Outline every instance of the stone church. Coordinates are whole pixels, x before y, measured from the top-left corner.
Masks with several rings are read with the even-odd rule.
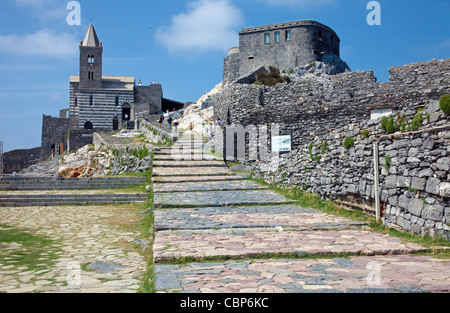
[[[44,115],[43,120],[41,150],[41,159],[44,160],[49,158],[53,152],[57,150],[61,152],[74,150],[91,143],[94,132],[107,132],[117,130],[136,118],[175,108],[180,110],[185,104],[163,98],[162,84],[152,84],[145,86],[136,83],[135,77],[123,76],[109,76],[103,74],[103,46],[91,22],[84,38],[80,43],[79,50],[79,75],[70,77],[70,107],[60,111],[60,117],[53,117]]]

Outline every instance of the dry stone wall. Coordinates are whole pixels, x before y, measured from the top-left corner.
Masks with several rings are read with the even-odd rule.
[[[450,212],[450,182],[449,166],[450,118],[439,109],[438,101],[442,95],[450,93],[450,59],[412,64],[390,69],[390,82],[377,82],[372,72],[347,73],[303,82],[278,85],[274,88],[254,85],[235,85],[225,88],[223,92],[213,97],[214,113],[229,125],[264,125],[279,124],[281,135],[292,135],[292,151],[268,162],[260,160],[251,163],[255,176],[266,181],[301,187],[329,198],[371,211],[374,206],[373,142],[379,142],[380,188],[384,223],[414,233],[449,238]],[[381,127],[380,118],[375,115],[378,111],[389,115],[398,126],[396,132],[389,134]],[[346,138],[354,138],[355,144],[347,149],[343,143]]]

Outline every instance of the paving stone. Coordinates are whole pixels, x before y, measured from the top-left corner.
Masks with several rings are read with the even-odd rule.
[[[154,177],[152,178],[153,182],[158,184],[161,183],[169,183],[192,182],[198,182],[225,181],[230,181],[243,180],[243,178],[238,176],[226,175],[214,175],[204,176],[200,175],[196,176],[185,176],[179,175],[181,176],[160,176]]]
[[[179,275],[172,273],[160,273],[155,275],[155,289],[158,290],[165,290],[169,289],[174,290],[182,289],[182,286],[180,281],[179,280]]]
[[[223,191],[201,192],[182,192],[174,194],[168,193],[154,193],[154,207],[160,207],[193,206],[226,206],[233,205],[256,204],[264,204],[281,203],[279,204],[294,202],[272,191],[264,190],[246,190],[242,191]]]
[[[234,174],[227,168],[219,167],[180,167],[174,168],[162,167],[158,167],[153,170],[153,177],[162,176],[184,176],[188,175],[197,176],[204,176],[225,175],[230,175]]]
[[[174,192],[197,191],[215,191],[230,190],[267,189],[267,187],[262,186],[250,181],[246,180],[238,180],[234,181],[224,181],[202,182],[193,182],[157,184],[153,184],[153,191],[157,193],[166,192]]]
[[[154,269],[154,273],[160,273],[169,272],[180,268],[180,266],[176,265],[155,265]]]

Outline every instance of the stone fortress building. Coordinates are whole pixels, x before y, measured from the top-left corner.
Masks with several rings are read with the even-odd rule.
[[[240,78],[250,74],[256,71],[263,66],[273,66],[281,70],[291,69],[321,60],[323,55],[328,54],[332,54],[339,58],[340,54],[340,40],[337,34],[330,28],[320,23],[310,20],[301,20],[254,27],[244,28],[239,34],[239,47],[231,48],[227,57],[224,62],[223,84],[226,85]]]
[[[70,76],[70,108],[61,110],[60,117],[43,116],[43,121],[41,151],[40,155],[42,160],[48,159],[57,148],[61,153],[68,150],[72,151],[92,142],[93,131],[107,132],[117,130],[136,117],[156,113],[170,109],[183,107],[185,103],[180,103],[163,98],[162,86],[158,84],[152,84],[145,86],[136,83],[135,77],[123,76],[112,76],[104,75],[103,62],[103,46],[97,35],[94,27],[91,22],[88,28],[84,40],[80,42],[79,51],[79,76]]]

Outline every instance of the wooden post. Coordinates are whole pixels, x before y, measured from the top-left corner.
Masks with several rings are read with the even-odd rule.
[[[375,206],[376,218],[377,222],[379,222],[381,218],[380,205],[379,184],[379,159],[378,142],[374,142],[373,148],[374,156],[374,188]]]

